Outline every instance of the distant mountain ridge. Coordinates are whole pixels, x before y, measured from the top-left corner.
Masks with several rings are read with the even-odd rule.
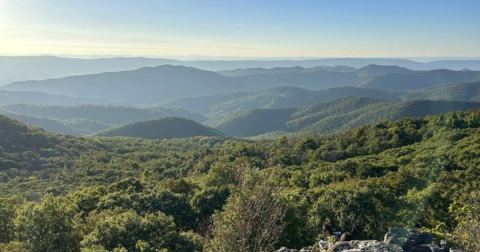
[[[480,60],[440,60],[424,63],[412,60],[402,59],[376,58],[333,58],[301,60],[210,60],[184,61],[161,58],[129,57],[116,57],[110,58],[88,59],[69,58],[50,56],[0,56],[0,85],[10,83],[15,81],[32,80],[39,80],[65,77],[75,75],[81,75],[108,72],[114,72],[132,70],[144,67],[152,67],[167,64],[188,66],[211,71],[230,70],[242,68],[261,68],[292,67],[299,66],[307,68],[319,66],[345,66],[359,68],[372,64],[385,65],[395,65],[414,70],[430,70],[444,68],[444,69],[459,70],[465,69],[480,70]]]
[[[228,136],[223,133],[215,129],[208,127],[189,119],[173,117],[169,117],[153,120],[136,122],[134,123],[109,129],[95,134],[95,136],[110,137],[131,137],[149,139],[161,139],[184,138],[200,136],[214,136],[223,137]]]
[[[472,71],[456,71],[441,69],[440,70],[436,70],[420,72],[414,72],[410,74],[393,73],[389,73],[373,76],[369,76],[358,79],[347,84],[348,85],[367,88],[391,90],[412,90],[429,88],[448,83],[465,82],[477,80],[480,80],[480,72]]]
[[[403,90],[423,88],[455,82],[473,81],[480,78],[480,72],[440,70],[428,71],[414,71],[394,66],[369,65],[363,68],[338,72],[322,69],[294,72],[270,74],[258,74],[234,77],[225,76],[215,72],[205,71],[190,67],[165,65],[157,67],[147,67],[130,71],[86,75],[39,81],[33,81],[15,82],[0,88],[4,90],[23,91],[39,91],[51,94],[86,97],[115,101],[127,101],[144,105],[149,105],[167,100],[190,97],[203,96],[238,91],[248,91],[283,86],[292,86],[306,89],[319,90],[346,85],[391,90]]]
[[[40,91],[52,94],[57,94],[75,96],[81,96],[112,100],[126,100],[146,104],[174,97],[179,97],[199,95],[209,95],[214,90],[221,93],[240,89],[236,83],[229,78],[213,72],[205,71],[193,68],[180,66],[163,65],[158,67],[146,67],[130,71],[75,76],[41,81],[32,81],[18,82],[7,85],[1,88],[8,90],[21,91]]]
[[[84,105],[88,104],[97,105],[105,105],[128,106],[137,106],[136,104],[129,102],[117,102],[99,99],[91,98],[78,97],[74,97],[62,95],[55,95],[34,91],[14,91],[0,90],[0,106],[18,104],[26,104],[49,105],[72,106]]]
[[[292,67],[259,68],[254,68],[240,69],[217,71],[223,75],[233,77],[247,76],[258,75],[269,75],[282,74],[301,73],[324,72],[340,72],[338,73],[354,72],[358,77],[372,76],[387,73],[404,73],[402,74],[414,73],[415,71],[409,69],[396,66],[392,65],[382,65],[370,64],[361,68],[357,68],[345,66],[321,66],[306,68],[298,66]]]
[[[372,98],[398,102],[412,100],[440,100],[474,102],[480,102],[480,81],[458,83],[439,86],[427,89],[404,91],[395,91],[372,89],[349,86],[337,87],[324,90],[309,90],[293,87],[277,87],[257,91],[241,92],[237,92],[201,97],[186,98],[166,101],[158,104],[156,106],[167,107],[176,107],[183,108],[203,114],[212,117],[216,117],[243,110],[297,107],[323,102],[347,96],[352,96]]]
[[[132,70],[144,67],[153,67],[167,64],[193,67],[204,70],[213,71],[231,70],[243,68],[262,68],[293,67],[297,66],[308,68],[320,66],[325,67],[343,66],[359,68],[372,64],[383,65],[394,65],[414,70],[426,70],[441,69],[460,70],[465,69],[476,70],[480,70],[480,60],[473,59],[453,60],[440,60],[424,63],[412,60],[402,59],[376,58],[334,58],[318,59],[296,60],[208,60],[184,61],[161,58],[129,57],[121,57],[90,59],[69,58],[52,56],[0,56],[0,86],[17,81],[34,80],[40,80],[56,78],[61,78],[76,75],[82,75],[109,72],[115,72]]]

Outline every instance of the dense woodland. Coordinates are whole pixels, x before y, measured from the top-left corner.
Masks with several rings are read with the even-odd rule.
[[[0,117],[0,214],[0,251],[235,251],[238,245],[253,251],[268,250],[282,246],[297,248],[316,243],[321,237],[321,225],[329,222],[336,230],[351,232],[356,239],[381,239],[389,226],[414,227],[435,233],[436,239],[445,239],[476,252],[478,238],[480,143],[480,110],[470,110],[439,115],[382,122],[328,135],[316,135],[300,138],[280,138],[274,141],[253,141],[220,137],[201,137],[165,140],[148,140],[125,138],[78,137],[49,133],[5,117]]]

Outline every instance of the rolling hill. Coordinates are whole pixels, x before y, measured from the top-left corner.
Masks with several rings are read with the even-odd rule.
[[[169,117],[147,121],[135,122],[135,123],[117,127],[97,133],[96,136],[109,137],[131,137],[149,139],[161,139],[184,138],[199,136],[226,136],[225,134],[215,129],[203,125],[191,120],[183,118]]]
[[[240,112],[208,120],[204,124],[218,129],[221,131],[233,136],[244,137],[249,137],[269,133],[278,136],[284,134],[296,132],[302,132],[305,134],[321,134],[330,133],[339,130],[344,130],[351,129],[366,124],[373,124],[385,120],[392,120],[407,117],[419,117],[427,115],[442,113],[446,113],[450,111],[463,110],[480,107],[480,103],[452,101],[410,101],[397,103],[378,99],[354,97],[344,97],[334,100],[303,107],[283,109],[258,109]],[[268,123],[274,119],[273,123]]]

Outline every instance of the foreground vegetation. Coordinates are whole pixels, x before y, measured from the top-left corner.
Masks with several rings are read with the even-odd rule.
[[[321,235],[321,225],[328,222],[337,230],[351,232],[356,239],[373,238],[379,240],[390,226],[423,228],[435,233],[437,238],[445,238],[462,246],[468,251],[478,251],[480,150],[480,110],[471,110],[421,118],[408,118],[393,122],[389,121],[329,135],[293,139],[281,138],[276,141],[252,141],[213,137],[166,140],[147,140],[120,138],[81,138],[52,134],[0,116],[0,238],[0,251],[261,251],[283,246],[294,248],[314,244]]]

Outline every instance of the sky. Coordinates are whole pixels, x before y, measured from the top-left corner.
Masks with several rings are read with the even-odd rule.
[[[195,55],[200,56],[257,58],[320,57],[480,57],[480,0],[280,0],[60,0],[0,0],[0,55],[69,55],[188,56]]]

